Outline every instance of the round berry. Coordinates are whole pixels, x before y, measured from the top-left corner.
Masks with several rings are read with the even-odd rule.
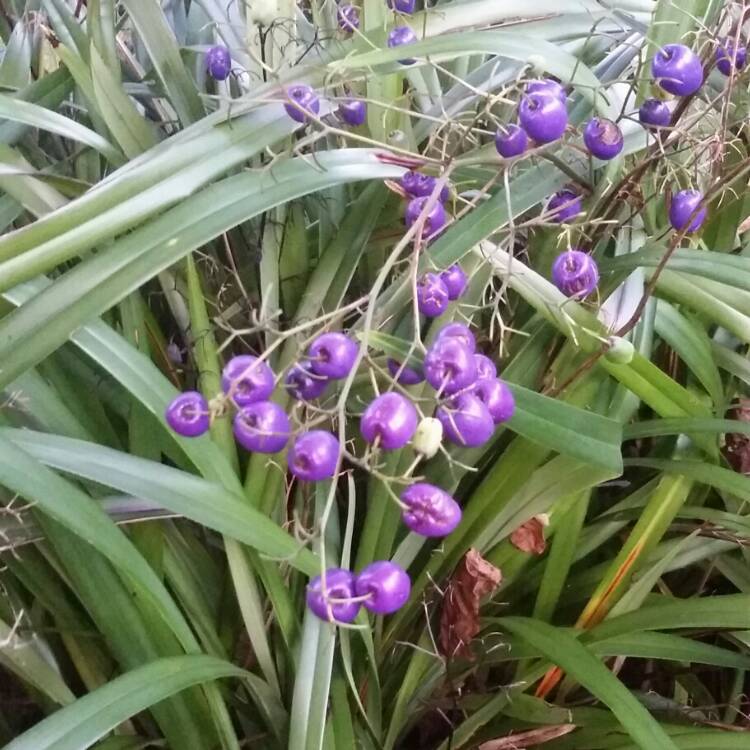
[[[438,199],[434,204],[428,213],[424,221],[423,231],[424,235],[428,237],[440,231],[446,223],[446,213],[443,205]],[[418,220],[430,198],[428,197],[419,197],[411,199],[406,207],[405,218],[406,225],[410,227]]]
[[[297,437],[289,451],[288,458],[288,463],[291,473],[299,479],[306,481],[319,481],[333,477],[336,471],[340,449],[339,441],[333,434],[322,430],[312,430]]]
[[[326,389],[328,382],[326,378],[316,374],[313,370],[311,361],[304,361],[294,365],[288,372],[285,379],[285,385],[291,396],[299,400],[310,401],[320,397]]]
[[[222,371],[222,389],[225,394],[229,395],[238,406],[242,407],[261,401],[267,400],[274,388],[274,374],[270,367],[263,361],[252,355],[240,355],[229,360]]]
[[[349,571],[337,568],[332,568],[325,571],[325,585],[322,576],[318,576],[312,579],[307,587],[306,599],[307,605],[314,614],[322,620],[349,623],[354,621],[360,609],[359,601],[346,601],[355,598],[355,576]]]
[[[657,51],[652,60],[651,71],[658,84],[666,91],[677,96],[687,96],[696,92],[701,86],[703,82],[703,69],[699,57],[687,46],[680,44],[668,44]]]
[[[644,101],[639,109],[639,121],[644,127],[651,128],[658,128],[670,126],[671,121],[671,111],[667,102],[656,98],[649,98]]]
[[[233,430],[236,440],[248,451],[260,453],[276,453],[284,449],[290,436],[291,430],[289,419],[282,407],[275,403],[268,401],[261,401],[241,408],[234,417]]]
[[[387,39],[387,47],[392,48],[411,45],[418,41],[415,33],[409,26],[399,26],[392,29],[389,33]],[[404,65],[410,65],[416,62],[416,58],[405,58],[398,61]]]
[[[207,52],[205,62],[207,70],[210,76],[216,80],[222,81],[228,78],[231,71],[231,56],[228,48],[222,45],[217,45],[210,48]]]
[[[635,347],[630,341],[624,338],[615,336],[610,336],[607,341],[607,348],[604,355],[606,359],[617,364],[628,364],[633,360],[635,353]]]
[[[437,181],[436,177],[418,172],[413,170],[409,170],[400,178],[400,183],[405,192],[413,197],[426,197],[432,195],[435,189]],[[442,203],[448,199],[450,193],[448,185],[444,185],[440,192],[439,199]]]
[[[497,375],[497,368],[493,361],[485,355],[476,353],[478,354],[474,354],[474,358],[477,370],[477,381],[480,381],[485,378],[495,378]]]
[[[305,122],[308,115],[312,114],[317,115],[320,109],[320,103],[319,98],[315,91],[309,86],[305,84],[294,84],[286,89],[287,100],[284,105],[287,113],[293,120],[301,123]]]
[[[351,4],[344,4],[337,9],[337,19],[339,28],[345,32],[350,33],[359,28],[360,24],[360,13],[358,8]]]
[[[582,212],[582,201],[580,195],[569,189],[563,189],[552,195],[547,205],[547,211],[551,213],[550,220],[560,223],[564,223],[573,218]]]
[[[358,353],[358,346],[354,341],[344,334],[337,332],[323,333],[315,339],[310,346],[308,352],[311,363],[312,370],[316,375],[331,379],[341,379],[346,377],[350,372],[356,360]]]
[[[528,135],[538,143],[548,143],[558,139],[564,134],[568,121],[566,106],[556,97],[543,92],[538,92],[525,95],[522,100],[519,109],[519,123]]]
[[[590,294],[596,289],[599,279],[599,274],[597,264],[591,256],[580,250],[571,248],[557,256],[552,268],[552,277],[554,285],[566,296],[578,299],[582,299]]]
[[[450,300],[457,300],[464,292],[468,284],[468,278],[460,265],[454,264],[440,273],[440,277],[448,290],[448,295]]]
[[[528,146],[528,136],[525,130],[515,123],[499,127],[495,135],[495,144],[497,152],[504,158],[510,158],[518,156],[524,153]]]
[[[356,99],[348,99],[340,103],[339,108],[339,114],[344,122],[351,126],[357,126],[361,125],[365,122],[367,111],[366,102]]]
[[[426,379],[431,386],[442,393],[450,395],[470,386],[476,380],[477,374],[473,351],[457,338],[453,337],[448,337],[436,340],[428,351],[424,363],[424,368]]]
[[[508,421],[515,411],[515,402],[512,392],[504,382],[496,377],[479,378],[470,391],[487,407],[495,425]]]
[[[567,95],[564,87],[558,82],[551,79],[533,80],[526,87],[526,94],[538,93],[542,93],[550,95],[556,98],[565,106],[567,105]]]
[[[473,354],[476,349],[476,341],[474,335],[469,328],[464,324],[456,322],[447,324],[441,328],[436,337],[436,342],[448,338],[456,338]]]
[[[476,447],[488,442],[494,431],[494,421],[487,407],[473,392],[464,392],[459,394],[448,403],[440,406],[436,413],[443,426],[446,437],[455,444],[466,447]]]
[[[377,440],[380,447],[387,451],[399,449],[406,445],[413,436],[417,426],[418,418],[416,410],[412,403],[403,395],[393,392],[388,392],[376,398],[370,403],[361,417],[360,426],[362,435],[367,442],[373,443]]]
[[[394,11],[406,14],[413,14],[415,10],[416,0],[387,0],[388,7]]]
[[[728,77],[732,75],[732,71],[739,71],[746,65],[747,59],[747,50],[746,46],[736,43],[735,39],[730,38],[726,38],[716,47],[715,54],[716,64],[719,71],[724,75]]]
[[[602,160],[609,160],[615,157],[623,150],[624,140],[622,132],[616,123],[606,118],[594,117],[585,126],[583,136],[586,147],[592,155]]]
[[[703,195],[697,190],[681,190],[673,195],[669,211],[669,217],[672,227],[677,230],[684,230],[689,233],[697,231],[706,219],[707,211],[705,207],[698,209],[703,200]]]
[[[415,385],[424,381],[424,376],[421,370],[402,364],[393,359],[387,359],[387,365],[390,375],[403,385]]]
[[[367,597],[363,602],[364,607],[375,614],[382,615],[390,614],[398,610],[405,604],[409,597],[411,589],[411,584],[408,574],[399,566],[389,561],[376,561],[364,568],[355,578],[355,591],[358,597]]]
[[[425,417],[420,420],[412,442],[414,450],[428,459],[436,455],[442,443],[443,431],[442,423],[438,419],[431,417]]]
[[[428,272],[421,277],[417,283],[417,298],[418,308],[420,312],[428,317],[436,317],[444,313],[448,306],[449,302],[449,292],[447,287],[441,277],[434,273]]]
[[[166,410],[165,417],[168,424],[177,434],[187,437],[194,437],[202,435],[210,428],[210,417],[209,406],[205,398],[199,392],[189,391],[180,394],[171,401]]]
[[[415,533],[427,537],[442,537],[451,533],[460,522],[462,515],[461,509],[457,502],[449,494],[438,487],[427,483],[415,483],[407,488],[401,495],[400,499],[408,508],[402,512],[402,518],[406,526]]]

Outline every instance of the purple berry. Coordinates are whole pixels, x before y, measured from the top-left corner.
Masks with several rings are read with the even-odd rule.
[[[556,97],[544,92],[538,92],[525,95],[522,100],[519,109],[519,123],[528,135],[538,143],[548,143],[558,139],[564,134],[568,121],[566,106]]]
[[[357,126],[361,125],[365,122],[367,110],[366,104],[364,101],[356,99],[348,99],[340,103],[339,108],[339,114],[342,120],[351,126]]]
[[[367,442],[373,443],[377,440],[380,447],[387,451],[399,449],[406,445],[413,436],[417,426],[418,418],[416,410],[412,403],[403,395],[393,392],[388,392],[376,398],[370,403],[361,417],[360,426],[362,435]]]
[[[496,378],[497,374],[497,368],[493,361],[488,357],[482,354],[476,353],[474,355],[477,371],[477,382],[478,382],[486,378]]]
[[[305,122],[309,114],[318,115],[320,108],[320,103],[319,98],[314,90],[309,86],[305,84],[294,84],[286,89],[286,95],[288,100],[284,104],[287,114],[294,120],[301,123]]]
[[[344,334],[337,332],[323,333],[315,339],[310,346],[308,352],[311,363],[312,370],[316,375],[331,379],[341,379],[346,377],[350,372],[356,360],[358,353],[358,346],[354,341]]]
[[[707,211],[705,207],[697,210],[703,200],[703,195],[697,190],[691,190],[689,189],[680,191],[673,195],[669,211],[669,217],[672,227],[677,230],[684,230],[689,233],[697,231],[706,219]]]
[[[515,402],[512,392],[504,382],[496,377],[479,378],[470,391],[487,407],[495,425],[505,422],[511,418],[515,410]]]
[[[579,249],[570,249],[557,256],[552,268],[552,278],[555,285],[565,296],[582,299],[592,293],[597,287],[599,276],[597,264],[591,256]]]
[[[578,215],[582,210],[582,201],[580,196],[572,190],[566,189],[562,189],[553,195],[550,199],[547,205],[547,211],[551,213],[550,220],[560,223],[564,223]]]
[[[494,421],[488,409],[482,401],[471,392],[464,392],[459,394],[448,403],[440,406],[435,414],[442,424],[447,438],[456,445],[467,447],[477,447],[488,441],[494,432]]]
[[[439,275],[429,272],[421,277],[417,283],[417,298],[418,308],[420,312],[428,317],[436,317],[444,313],[448,306],[449,302],[449,292],[446,285]]]
[[[292,445],[288,455],[288,463],[291,473],[299,479],[306,481],[319,481],[333,477],[335,473],[340,450],[339,440],[332,434],[322,430],[313,430],[298,436]]]
[[[209,429],[210,423],[209,405],[204,397],[199,392],[189,391],[180,394],[171,401],[166,410],[165,417],[168,424],[177,434],[187,437],[194,437],[202,435]]]
[[[413,14],[415,10],[416,0],[387,0],[388,7],[394,11],[406,14]]]
[[[469,327],[461,323],[456,322],[447,324],[441,328],[436,337],[436,342],[448,338],[456,338],[473,354],[476,349],[476,341],[474,336]]]
[[[354,30],[359,28],[360,24],[360,14],[359,9],[355,6],[350,4],[346,4],[338,7],[337,16],[338,26],[342,31],[351,33]]]
[[[639,109],[639,121],[644,127],[651,128],[657,128],[670,126],[671,120],[671,113],[669,105],[665,101],[655,98],[649,98],[644,101]]]
[[[337,568],[331,568],[325,572],[325,587],[321,576],[317,576],[311,580],[307,587],[306,599],[307,605],[314,614],[322,620],[349,623],[354,621],[360,609],[359,601],[345,601],[355,598],[355,576],[349,571]]]
[[[696,92],[701,86],[703,82],[703,69],[699,57],[687,46],[680,44],[667,44],[654,55],[651,66],[652,75],[660,86],[666,91],[677,96],[687,96]]]
[[[415,385],[424,381],[424,376],[421,371],[406,365],[404,365],[393,359],[387,359],[387,366],[392,377],[396,379],[401,385]]]
[[[358,597],[369,597],[363,601],[363,605],[370,611],[379,615],[391,614],[401,608],[409,598],[411,590],[411,583],[408,574],[399,566],[389,561],[376,561],[364,568],[355,578],[355,590]]]
[[[616,123],[606,118],[594,117],[586,124],[583,135],[584,142],[589,152],[594,156],[602,160],[609,160],[615,157],[623,150],[624,140],[622,132]]]
[[[289,370],[285,379],[285,385],[291,396],[299,400],[309,401],[320,397],[326,389],[328,382],[326,378],[315,374],[312,367],[312,363],[307,361],[296,364]]]
[[[747,49],[744,45],[735,43],[736,39],[726,38],[716,47],[715,54],[716,64],[719,71],[724,75],[728,77],[732,75],[732,71],[739,71],[746,65],[747,59]]]
[[[427,381],[434,388],[444,394],[450,395],[470,386],[476,380],[477,374],[473,351],[457,338],[453,337],[448,337],[436,340],[428,350],[424,363],[424,370]]]
[[[229,50],[224,46],[218,45],[210,48],[207,52],[205,62],[206,68],[210,76],[216,80],[222,81],[229,77],[231,70],[231,56]]]
[[[450,300],[457,300],[464,292],[468,284],[468,278],[460,265],[454,264],[440,273],[440,277],[444,283],[448,290],[448,295]]]
[[[229,395],[236,404],[241,407],[254,403],[267,400],[274,388],[274,374],[268,365],[263,361],[252,355],[240,355],[229,360],[222,371],[222,389],[225,394]]]
[[[528,144],[528,136],[525,130],[515,124],[508,124],[499,128],[495,135],[495,143],[497,152],[504,158],[511,158],[522,154],[526,151]]]
[[[392,48],[410,45],[418,41],[415,33],[409,26],[399,26],[392,29],[389,33],[387,39],[387,47]],[[416,62],[416,58],[405,58],[398,61],[403,65],[410,65]]]
[[[244,407],[238,411],[234,418],[233,431],[236,439],[247,451],[262,453],[276,453],[282,450],[286,445],[290,436],[291,428],[288,416],[281,406],[269,401],[261,401]]]
[[[436,177],[418,172],[413,170],[409,170],[400,178],[400,183],[405,192],[414,197],[426,197],[431,196],[435,189],[437,181]],[[439,199],[443,203],[448,200],[450,192],[448,185],[444,185],[440,192]]]
[[[438,487],[427,483],[415,483],[407,488],[401,495],[400,499],[408,508],[403,511],[402,518],[406,526],[415,533],[427,537],[440,537],[448,535],[456,528],[462,517],[462,512],[460,507],[453,497]]]
[[[533,80],[526,87],[526,94],[538,93],[542,93],[550,95],[556,98],[565,106],[567,105],[567,95],[564,87],[558,82],[551,79]]]
[[[443,205],[438,199],[434,204],[428,213],[424,222],[423,232],[425,236],[431,236],[442,229],[446,221],[446,213]],[[411,199],[407,205],[405,213],[405,223],[410,228],[419,218],[430,198],[428,197],[419,197]]]

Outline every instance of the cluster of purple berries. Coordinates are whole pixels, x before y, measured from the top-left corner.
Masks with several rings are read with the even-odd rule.
[[[400,179],[400,186],[408,198],[404,219],[407,227],[411,227],[420,217],[437,186],[437,178],[410,169]],[[428,240],[436,237],[444,227],[447,220],[447,216],[444,204],[450,196],[450,189],[448,185],[444,185],[424,220],[422,235]]]

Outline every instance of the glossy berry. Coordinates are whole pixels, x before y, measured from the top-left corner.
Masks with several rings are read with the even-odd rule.
[[[416,4],[416,0],[388,0],[387,4],[389,8],[397,12],[408,14],[414,13]]]
[[[485,355],[476,353],[474,355],[477,371],[477,381],[487,378],[495,378],[497,375],[497,368],[493,361]]]
[[[205,62],[207,70],[210,76],[216,80],[222,81],[228,78],[231,71],[231,56],[227,47],[221,45],[217,45],[210,48],[207,52]]]
[[[417,42],[417,37],[414,31],[409,26],[394,27],[389,33],[387,39],[387,47],[392,48],[411,45]],[[405,58],[398,61],[404,65],[410,65],[416,62],[416,58]]]
[[[448,338],[456,338],[473,354],[476,349],[476,341],[474,335],[469,328],[465,324],[454,322],[446,325],[441,328],[436,337],[436,342]]]
[[[593,292],[597,287],[599,276],[597,264],[591,256],[584,252],[576,249],[570,249],[557,256],[552,268],[552,280],[556,287],[566,296],[578,299],[582,299]]]
[[[356,99],[348,99],[340,103],[339,108],[339,115],[344,122],[351,126],[357,126],[361,125],[365,122],[367,111],[366,102]]]
[[[644,127],[651,128],[657,128],[670,126],[671,120],[671,111],[669,105],[665,101],[655,98],[649,98],[644,101],[639,109],[639,121]]]
[[[194,437],[202,435],[209,429],[210,423],[209,405],[204,397],[199,392],[189,391],[180,394],[171,401],[166,410],[165,417],[168,424],[176,433],[185,437]]]
[[[526,150],[528,146],[528,136],[525,130],[515,123],[499,127],[495,135],[495,144],[497,152],[504,158],[511,158],[523,154]]]
[[[470,391],[486,406],[495,425],[505,422],[511,418],[515,409],[515,402],[512,392],[504,382],[496,377],[479,378]]]
[[[275,453],[281,451],[286,445],[290,436],[291,428],[288,416],[282,407],[275,403],[268,401],[261,401],[244,407],[238,411],[234,418],[233,431],[236,439],[247,451],[262,453]]]
[[[409,170],[400,178],[400,184],[404,191],[413,197],[426,197],[432,195],[436,187],[437,178],[433,176],[424,174],[413,170]],[[448,185],[444,185],[440,193],[439,200],[444,203],[448,198],[450,193]]]
[[[460,506],[448,493],[436,486],[426,483],[415,483],[407,488],[400,496],[401,501],[408,507],[402,512],[402,518],[406,526],[415,533],[427,537],[440,537],[448,535],[456,528],[462,517],[462,512]]]
[[[436,414],[443,426],[446,437],[457,445],[467,447],[477,447],[488,441],[494,432],[494,421],[488,409],[482,401],[472,392],[466,391],[457,395],[454,399],[438,408]]]
[[[343,379],[350,373],[358,354],[358,346],[350,337],[338,332],[323,333],[315,339],[310,346],[308,352],[311,363],[312,371],[317,375],[331,379]]]
[[[337,14],[338,27],[343,31],[351,33],[354,30],[359,28],[360,24],[360,14],[359,9],[355,6],[348,3],[338,7]]]
[[[294,441],[288,455],[288,465],[292,474],[302,481],[319,481],[333,477],[336,470],[340,448],[338,439],[331,433],[321,430],[314,430],[302,434]]]
[[[308,115],[311,114],[318,115],[320,108],[320,103],[319,98],[315,91],[309,86],[305,84],[294,84],[286,89],[287,100],[284,105],[287,113],[293,120],[301,123],[305,122]]]
[[[567,95],[563,86],[558,82],[551,79],[542,79],[530,82],[526,87],[526,94],[539,93],[544,93],[552,96],[556,98],[565,106],[567,105]]]
[[[687,96],[696,92],[701,86],[703,82],[703,69],[699,57],[687,46],[680,44],[667,44],[658,51],[653,58],[651,68],[652,75],[657,82],[665,91],[678,96]]]
[[[326,378],[315,374],[310,361],[304,361],[294,365],[288,372],[285,379],[285,385],[291,396],[299,400],[310,401],[320,397],[324,392],[327,386],[328,382]]]
[[[416,410],[412,403],[403,395],[393,392],[388,392],[377,397],[370,403],[361,417],[360,428],[362,435],[367,442],[373,443],[377,440],[379,446],[385,450],[396,450],[406,445],[413,436],[417,426],[418,418]]]
[[[564,134],[568,121],[566,106],[556,97],[543,92],[538,92],[525,95],[522,100],[519,109],[519,123],[526,133],[538,143],[548,143],[558,139]]]
[[[274,388],[274,374],[268,365],[263,361],[252,355],[240,355],[229,360],[222,371],[222,389],[225,394],[229,395],[238,406],[242,407],[268,399]]]
[[[325,572],[325,587],[322,577],[318,576],[312,579],[307,587],[306,599],[307,605],[314,614],[322,620],[349,623],[354,621],[360,609],[360,602],[345,601],[355,597],[355,576],[349,571],[337,568],[331,568]]]
[[[417,303],[419,311],[427,317],[436,317],[444,313],[448,306],[449,302],[449,292],[446,285],[439,275],[429,272],[421,277],[417,283]]]
[[[684,230],[690,233],[697,231],[701,226],[705,220],[707,214],[707,210],[704,206],[694,214],[700,205],[703,199],[703,195],[697,190],[691,190],[690,189],[680,191],[673,195],[669,211],[669,217],[672,227],[677,230]]]
[[[438,199],[429,211],[424,221],[423,230],[423,235],[428,237],[433,235],[441,230],[445,224],[446,220],[446,213],[443,205]],[[405,223],[409,228],[418,220],[430,198],[428,197],[419,197],[411,199],[406,207],[405,216]]]
[[[743,45],[739,44],[735,44],[735,39],[729,38],[725,38],[717,47],[715,51],[716,64],[719,71],[724,75],[728,77],[732,74],[733,70],[738,71],[745,67],[747,60],[747,48]]]
[[[421,371],[406,365],[405,366],[393,359],[387,359],[387,366],[392,377],[396,379],[401,385],[415,385],[424,381],[424,376]]]
[[[470,386],[476,379],[477,375],[476,364],[471,350],[460,340],[454,337],[447,337],[438,340],[430,347],[424,361],[424,370],[426,379],[432,387],[444,394],[450,395]]]
[[[460,265],[454,264],[440,273],[440,277],[448,290],[448,295],[450,300],[457,300],[464,292],[468,284],[468,278]]]
[[[364,568],[360,573],[355,576],[355,590],[357,597],[368,597],[362,602],[364,607],[375,614],[382,615],[390,614],[401,608],[408,600],[411,590],[411,583],[408,574],[398,565],[389,561],[376,561]]]
[[[547,211],[551,213],[550,220],[560,223],[565,223],[582,212],[582,201],[580,196],[572,190],[567,189],[563,189],[552,195],[547,205]]]
[[[442,423],[437,419],[433,417],[423,417],[420,421],[418,425],[412,441],[413,448],[416,452],[421,454],[427,459],[431,458],[436,455],[439,450],[442,443],[443,433]]]
[[[609,160],[615,157],[623,150],[624,140],[622,132],[616,123],[606,118],[594,117],[587,124],[584,129],[583,138],[587,149],[594,156],[602,160]]]

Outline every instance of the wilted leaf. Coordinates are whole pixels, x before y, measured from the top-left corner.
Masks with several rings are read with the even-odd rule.
[[[478,750],[518,750],[536,746],[550,741],[568,734],[574,730],[576,726],[572,724],[565,724],[555,726],[545,727],[507,736],[507,737],[491,740],[480,745]]]
[[[546,544],[544,536],[544,529],[546,517],[536,516],[523,524],[511,534],[510,539],[511,543],[519,550],[537,555],[543,554],[546,548]]]
[[[440,627],[440,648],[443,656],[473,659],[470,643],[480,630],[479,611],[481,600],[492,592],[500,582],[502,577],[500,570],[485,560],[476,549],[470,549],[462,559],[449,582],[443,604]]]

